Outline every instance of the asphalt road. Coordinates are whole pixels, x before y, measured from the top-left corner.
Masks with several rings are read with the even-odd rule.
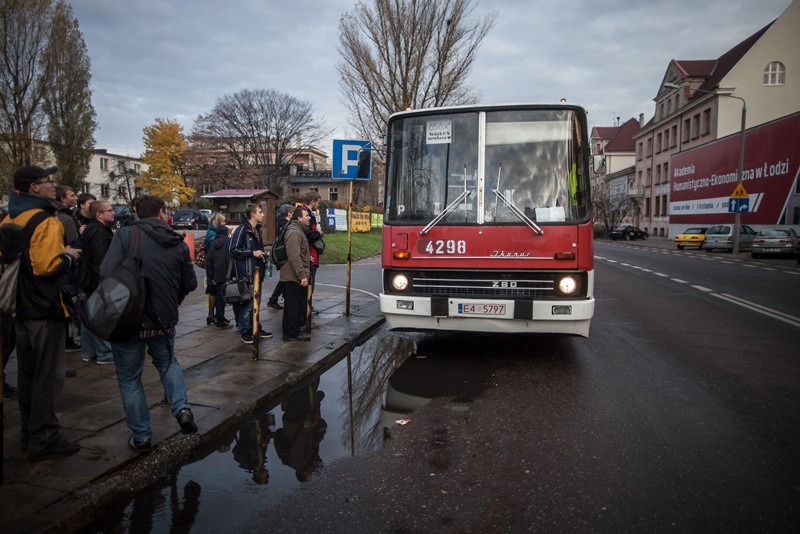
[[[596,248],[596,314],[589,339],[536,336],[444,335],[415,337],[412,363],[423,367],[394,375],[393,386],[409,396],[430,394],[431,382],[470,384],[470,394],[453,391],[410,415],[411,423],[391,428],[383,450],[330,464],[284,501],[252,516],[248,531],[440,532],[685,531],[796,531],[800,525],[800,360],[800,320],[796,305],[800,290],[800,270],[792,261],[752,261],[701,252],[679,253],[598,241]],[[387,345],[404,335],[383,333]]]

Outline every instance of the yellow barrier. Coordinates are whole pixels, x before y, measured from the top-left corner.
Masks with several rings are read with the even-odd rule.
[[[370,213],[363,213],[353,212],[351,217],[352,227],[352,232],[361,232],[368,233],[370,230]]]

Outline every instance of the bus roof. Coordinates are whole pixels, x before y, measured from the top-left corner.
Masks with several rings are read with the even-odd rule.
[[[398,117],[442,113],[451,113],[480,110],[493,111],[524,108],[527,109],[535,108],[544,109],[579,109],[586,113],[586,109],[579,103],[562,102],[554,103],[516,103],[494,104],[477,104],[439,107],[411,109],[393,113],[389,118],[391,120]]]

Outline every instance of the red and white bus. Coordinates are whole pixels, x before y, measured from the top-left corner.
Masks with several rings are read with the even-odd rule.
[[[586,111],[576,104],[497,105],[436,108],[396,113],[390,117],[388,127],[382,262],[384,287],[379,299],[390,329],[567,334],[587,337],[594,310],[593,247],[589,171],[590,149],[587,137]]]

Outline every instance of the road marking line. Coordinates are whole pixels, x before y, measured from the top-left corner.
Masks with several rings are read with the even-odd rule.
[[[699,285],[692,285],[690,286],[701,291],[706,292],[713,292],[713,290]]]
[[[796,327],[800,328],[800,318],[776,310],[727,294],[711,294],[713,296],[751,310],[776,319]]]
[[[655,274],[657,276],[664,277],[668,277],[669,275],[663,273],[657,272],[652,273]]]
[[[670,278],[671,280],[676,282],[679,283],[684,284],[688,284],[688,282],[677,278]]]
[[[359,292],[364,293],[373,297],[378,300],[380,297],[368,291],[350,287],[350,290]],[[346,286],[322,283],[318,283],[315,285],[331,287],[347,290]]]

